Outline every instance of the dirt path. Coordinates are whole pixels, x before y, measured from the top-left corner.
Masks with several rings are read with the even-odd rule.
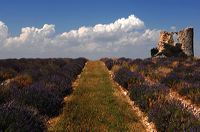
[[[144,126],[140,119],[141,116],[137,116],[136,110],[132,109],[132,104],[125,98],[123,94],[110,78],[110,76],[103,62],[97,61],[89,61],[77,82],[74,83],[74,91],[71,96],[66,97],[65,102],[64,108],[62,114],[56,118],[57,120],[49,127],[49,131],[137,131],[141,132],[146,131]]]

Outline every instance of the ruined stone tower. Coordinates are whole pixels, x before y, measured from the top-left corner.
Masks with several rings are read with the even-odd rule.
[[[178,39],[179,43],[183,44],[182,45],[181,49],[182,49],[184,53],[188,56],[194,56],[193,42],[193,38],[194,34],[193,28],[188,28],[184,29],[178,32]]]
[[[160,38],[158,43],[157,48],[153,48],[151,51],[156,53],[152,53],[152,56],[159,56],[163,55],[167,57],[176,56],[194,56],[193,44],[193,40],[194,34],[193,28],[187,28],[177,32],[173,32],[161,31],[160,34]],[[177,37],[177,41],[175,43],[174,39],[174,35],[178,36]]]
[[[158,44],[158,48],[159,52],[163,52],[161,51],[165,50],[165,46],[163,45],[167,44],[174,45],[173,32],[161,31],[160,34],[160,38]]]

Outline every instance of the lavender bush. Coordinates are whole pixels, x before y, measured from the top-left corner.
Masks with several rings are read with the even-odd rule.
[[[41,132],[45,131],[46,129],[45,122],[44,118],[40,115],[35,110],[28,108],[24,106],[20,106],[17,104],[13,102],[10,102],[6,104],[0,106],[0,131],[7,131],[11,132],[22,131]]]
[[[51,117],[57,115],[62,107],[63,99],[64,97],[72,92],[72,87],[71,85],[81,71],[87,61],[86,59],[82,58],[76,59],[16,59],[0,60],[0,81],[2,84],[0,87],[0,131],[26,131],[30,130],[35,131],[45,131],[46,127],[44,122],[40,120],[43,116],[47,117]],[[11,100],[17,103],[16,108],[13,104],[10,105]],[[28,109],[30,107],[37,111],[36,113]]]
[[[114,80],[124,87],[124,88],[128,88],[129,84],[142,84],[144,81],[144,77],[140,74],[136,72],[132,72],[128,69],[124,67],[120,68],[116,73],[113,74],[115,75]]]
[[[182,107],[179,103],[180,102],[165,100],[164,100],[156,103],[153,107],[148,113],[149,117],[150,120],[154,122],[158,131],[164,131],[162,132],[169,131],[193,131],[195,132],[200,130],[200,126],[199,122],[200,120],[196,119],[195,117],[185,110]]]

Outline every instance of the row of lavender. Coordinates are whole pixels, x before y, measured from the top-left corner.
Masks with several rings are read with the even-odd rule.
[[[140,108],[144,112],[148,115],[150,121],[154,122],[156,126],[159,131],[196,131],[200,130],[200,120],[190,113],[185,110],[182,105],[178,101],[174,100],[170,100],[167,97],[171,89],[175,90],[191,99],[198,105],[200,102],[199,98],[200,90],[199,83],[198,78],[200,70],[200,60],[188,60],[177,58],[155,58],[140,60],[142,59],[135,59],[135,60],[123,58],[117,59],[110,59],[106,58],[101,60],[107,65],[108,69],[113,71],[115,81],[128,90],[130,98],[135,101]]]
[[[77,59],[19,59],[0,60],[0,131],[45,131],[46,127],[46,121],[50,118],[58,114],[62,106],[64,96],[69,95],[72,91],[72,83],[81,72],[87,60],[83,58],[79,58]]]

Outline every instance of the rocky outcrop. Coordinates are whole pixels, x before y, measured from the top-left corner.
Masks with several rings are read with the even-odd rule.
[[[151,49],[151,53],[152,57],[155,56],[156,56],[177,57],[194,56],[193,45],[193,28],[187,28],[177,32],[170,32],[164,31],[160,32],[160,38],[158,44],[156,48]],[[177,40],[175,42],[174,39],[175,34],[177,36]]]

